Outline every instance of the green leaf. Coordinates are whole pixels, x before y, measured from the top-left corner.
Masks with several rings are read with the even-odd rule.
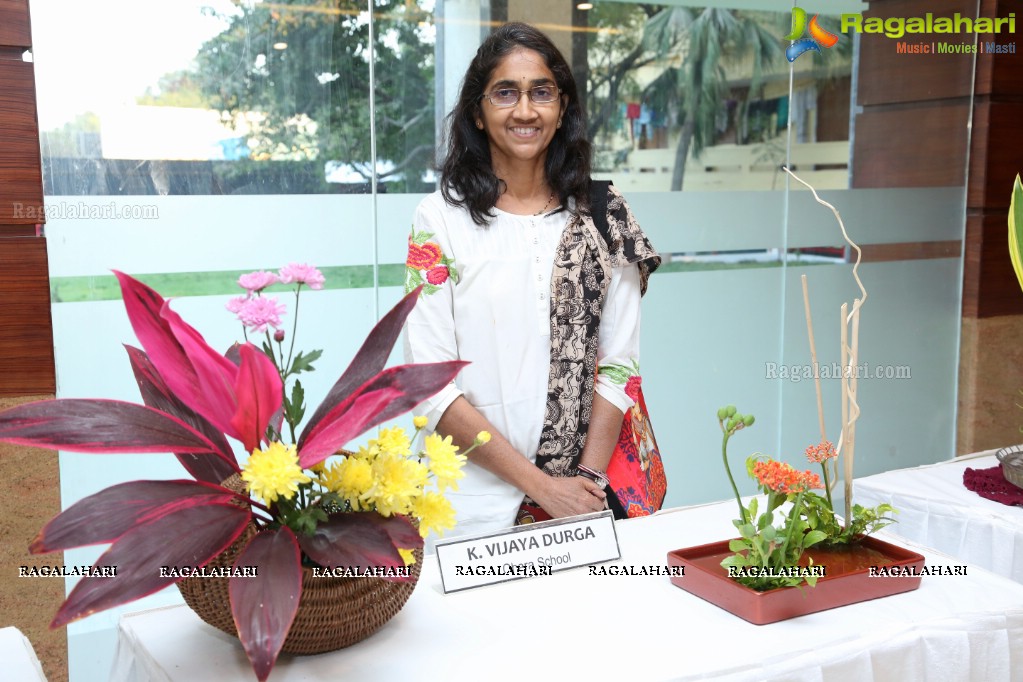
[[[747,550],[748,546],[747,542],[741,539],[733,539],[729,541],[729,550],[733,552],[742,552]]]
[[[285,412],[289,423],[298,424],[303,418],[305,410],[304,401],[304,390],[301,384],[297,379],[293,385],[291,398],[285,400]]]
[[[763,531],[771,526],[773,519],[773,514],[765,513],[759,517],[758,521],[757,526],[760,531]]]
[[[319,359],[322,354],[322,350],[315,350],[307,354],[300,351],[295,357],[288,374],[297,374],[306,371],[314,371],[313,362]]]
[[[828,537],[826,533],[818,530],[812,530],[804,536],[803,547],[809,547],[820,542]]]
[[[1019,283],[1023,289],[1023,253],[1020,252],[1023,245],[1023,183],[1017,174],[1014,184],[1008,216],[1009,249],[1011,261]]]
[[[768,542],[772,542],[776,539],[777,535],[776,530],[773,526],[768,525],[761,529],[761,536]],[[767,517],[767,515],[763,515],[762,519]]]

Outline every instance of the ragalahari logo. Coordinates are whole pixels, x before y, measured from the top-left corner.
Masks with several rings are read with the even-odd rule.
[[[786,50],[786,57],[789,62],[794,62],[796,58],[808,51],[813,50],[821,54],[821,47],[830,48],[838,42],[838,36],[826,30],[819,25],[817,14],[808,23],[806,10],[795,6],[792,11],[791,33],[784,37],[785,40],[794,41]],[[809,33],[809,38],[803,38],[804,33]]]

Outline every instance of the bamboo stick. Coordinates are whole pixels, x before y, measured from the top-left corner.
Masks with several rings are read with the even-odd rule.
[[[806,320],[811,360],[814,371],[814,378],[818,415],[821,443],[827,440],[823,404],[821,382],[812,319],[811,309],[808,291],[808,277],[803,273],[801,280],[804,303],[804,311]],[[829,498],[831,493],[837,485],[837,464],[834,459],[823,461],[823,466],[829,468],[828,488]]]
[[[849,356],[847,313],[848,303],[843,303],[841,307],[841,327],[840,334],[842,375],[841,380],[841,412],[842,426],[840,440],[838,447],[839,454],[843,457],[846,472],[849,472],[848,459],[845,455],[845,450],[847,445],[849,422],[848,364]],[[844,478],[845,506],[845,521],[849,523],[851,508],[851,481],[847,474]]]

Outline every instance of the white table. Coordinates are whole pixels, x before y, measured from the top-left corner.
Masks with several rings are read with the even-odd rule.
[[[986,499],[962,485],[965,468],[985,469],[999,464],[992,450],[932,465],[888,472],[855,480],[853,497],[856,503],[866,506],[889,503],[899,510],[898,523],[888,528],[891,533],[926,546],[932,547],[972,565],[982,567],[1023,584],[1023,507],[1011,506]]]
[[[442,594],[436,563],[429,556],[418,587],[403,610],[377,634],[348,649],[312,657],[281,657],[270,678],[271,682],[353,679],[361,682],[403,680],[680,680],[711,678],[729,680],[1023,680],[1023,585],[969,566],[966,576],[925,577],[919,590],[765,626],[754,626],[678,588],[662,576],[590,576],[586,568],[446,595]],[[239,643],[203,623],[185,606],[126,614],[121,621],[112,681],[146,681],[254,680]],[[617,523],[624,565],[665,565],[667,551],[730,537],[735,503],[727,502],[668,511],[653,517]],[[959,563],[933,551],[919,549],[930,565]]]
[[[0,677],[9,680],[15,680],[19,682],[46,681],[41,665],[30,642],[17,627],[5,627],[0,630]]]

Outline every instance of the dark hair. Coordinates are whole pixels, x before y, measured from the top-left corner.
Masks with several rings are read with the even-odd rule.
[[[517,49],[524,48],[540,53],[554,77],[555,83],[567,100],[561,128],[557,129],[548,147],[545,162],[545,179],[564,206],[570,197],[575,197],[577,208],[588,208],[591,161],[591,147],[587,135],[585,115],[570,66],[557,48],[545,34],[530,25],[522,23],[507,23],[495,30],[480,46],[464,77],[457,103],[449,115],[450,124],[446,157],[441,168],[441,191],[448,204],[466,207],[476,224],[485,225],[501,193],[501,183],[492,169],[489,141],[486,132],[476,127],[484,90],[500,60]]]

